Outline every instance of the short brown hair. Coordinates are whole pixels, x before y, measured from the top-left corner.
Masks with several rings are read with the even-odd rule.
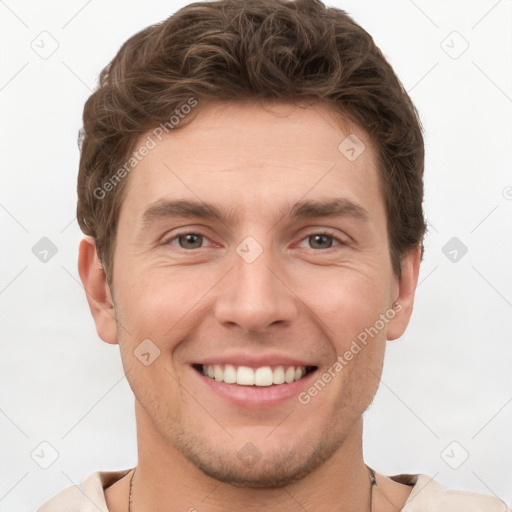
[[[85,104],[81,137],[81,155],[78,182],[77,218],[83,233],[93,236],[110,285],[112,276],[116,232],[121,203],[126,190],[126,179],[119,179],[105,190],[104,185],[119,168],[117,179],[127,173],[126,164],[139,137],[155,126],[168,126],[171,113],[194,98],[200,101],[276,100],[286,102],[313,98],[327,103],[332,109],[364,129],[375,146],[379,161],[379,173],[386,207],[390,254],[394,272],[400,278],[402,254],[422,242],[426,227],[422,209],[424,152],[422,130],[416,109],[393,70],[369,34],[340,9],[327,7],[319,0],[221,0],[193,3],[183,8],[163,22],[144,29],[125,42],[115,57],[101,72],[98,87]]]

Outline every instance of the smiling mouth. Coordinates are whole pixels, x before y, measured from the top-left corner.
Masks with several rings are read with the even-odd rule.
[[[256,368],[245,366],[237,366],[230,364],[220,364],[210,365],[196,364],[192,367],[203,375],[216,381],[234,385],[247,386],[266,387],[290,384],[303,378],[317,369],[317,366],[292,366],[288,365],[268,366],[264,366]]]

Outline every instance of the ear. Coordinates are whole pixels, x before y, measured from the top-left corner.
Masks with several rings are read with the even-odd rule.
[[[115,316],[115,311],[110,289],[107,282],[106,275],[97,253],[95,242],[93,237],[87,236],[80,242],[78,265],[79,274],[85,290],[87,299],[96,327],[98,335],[103,341],[113,344],[117,344],[117,334]]]
[[[388,323],[387,340],[393,340],[402,336],[408,325],[412,314],[421,258],[422,248],[421,244],[419,244],[408,251],[403,257],[401,261],[401,277],[398,283],[398,296],[396,299],[397,307],[394,308],[395,314],[394,318]]]

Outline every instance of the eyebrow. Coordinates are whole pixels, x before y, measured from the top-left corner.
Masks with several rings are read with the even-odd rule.
[[[351,217],[357,220],[369,222],[369,215],[366,209],[359,205],[345,198],[332,198],[334,199],[310,201],[300,201],[288,208],[286,208],[282,215],[292,219],[297,218],[330,217],[338,216],[343,217]]]
[[[143,228],[148,228],[153,223],[159,220],[176,217],[214,219],[230,225],[235,221],[238,208],[232,208],[228,210],[220,206],[199,201],[183,200],[160,200],[148,206],[142,217]],[[365,222],[369,222],[369,214],[363,207],[345,198],[333,198],[325,200],[306,200],[297,202],[292,205],[285,205],[278,214],[278,218],[301,219],[320,217],[349,217]]]
[[[237,209],[226,210],[213,204],[198,201],[184,200],[176,200],[172,201],[166,200],[159,200],[148,207],[145,211],[142,217],[143,227],[148,227],[154,222],[163,219],[177,217],[199,218],[220,220],[221,221],[231,223],[235,220]]]

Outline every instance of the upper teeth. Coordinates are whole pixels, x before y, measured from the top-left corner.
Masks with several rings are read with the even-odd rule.
[[[270,386],[273,384],[278,384],[291,383],[300,379],[306,374],[306,367],[302,366],[298,367],[290,366],[289,367],[279,366],[272,368],[268,366],[253,368],[245,366],[240,366],[236,367],[230,364],[220,365],[202,365],[202,373],[207,376],[220,382],[249,386]]]

